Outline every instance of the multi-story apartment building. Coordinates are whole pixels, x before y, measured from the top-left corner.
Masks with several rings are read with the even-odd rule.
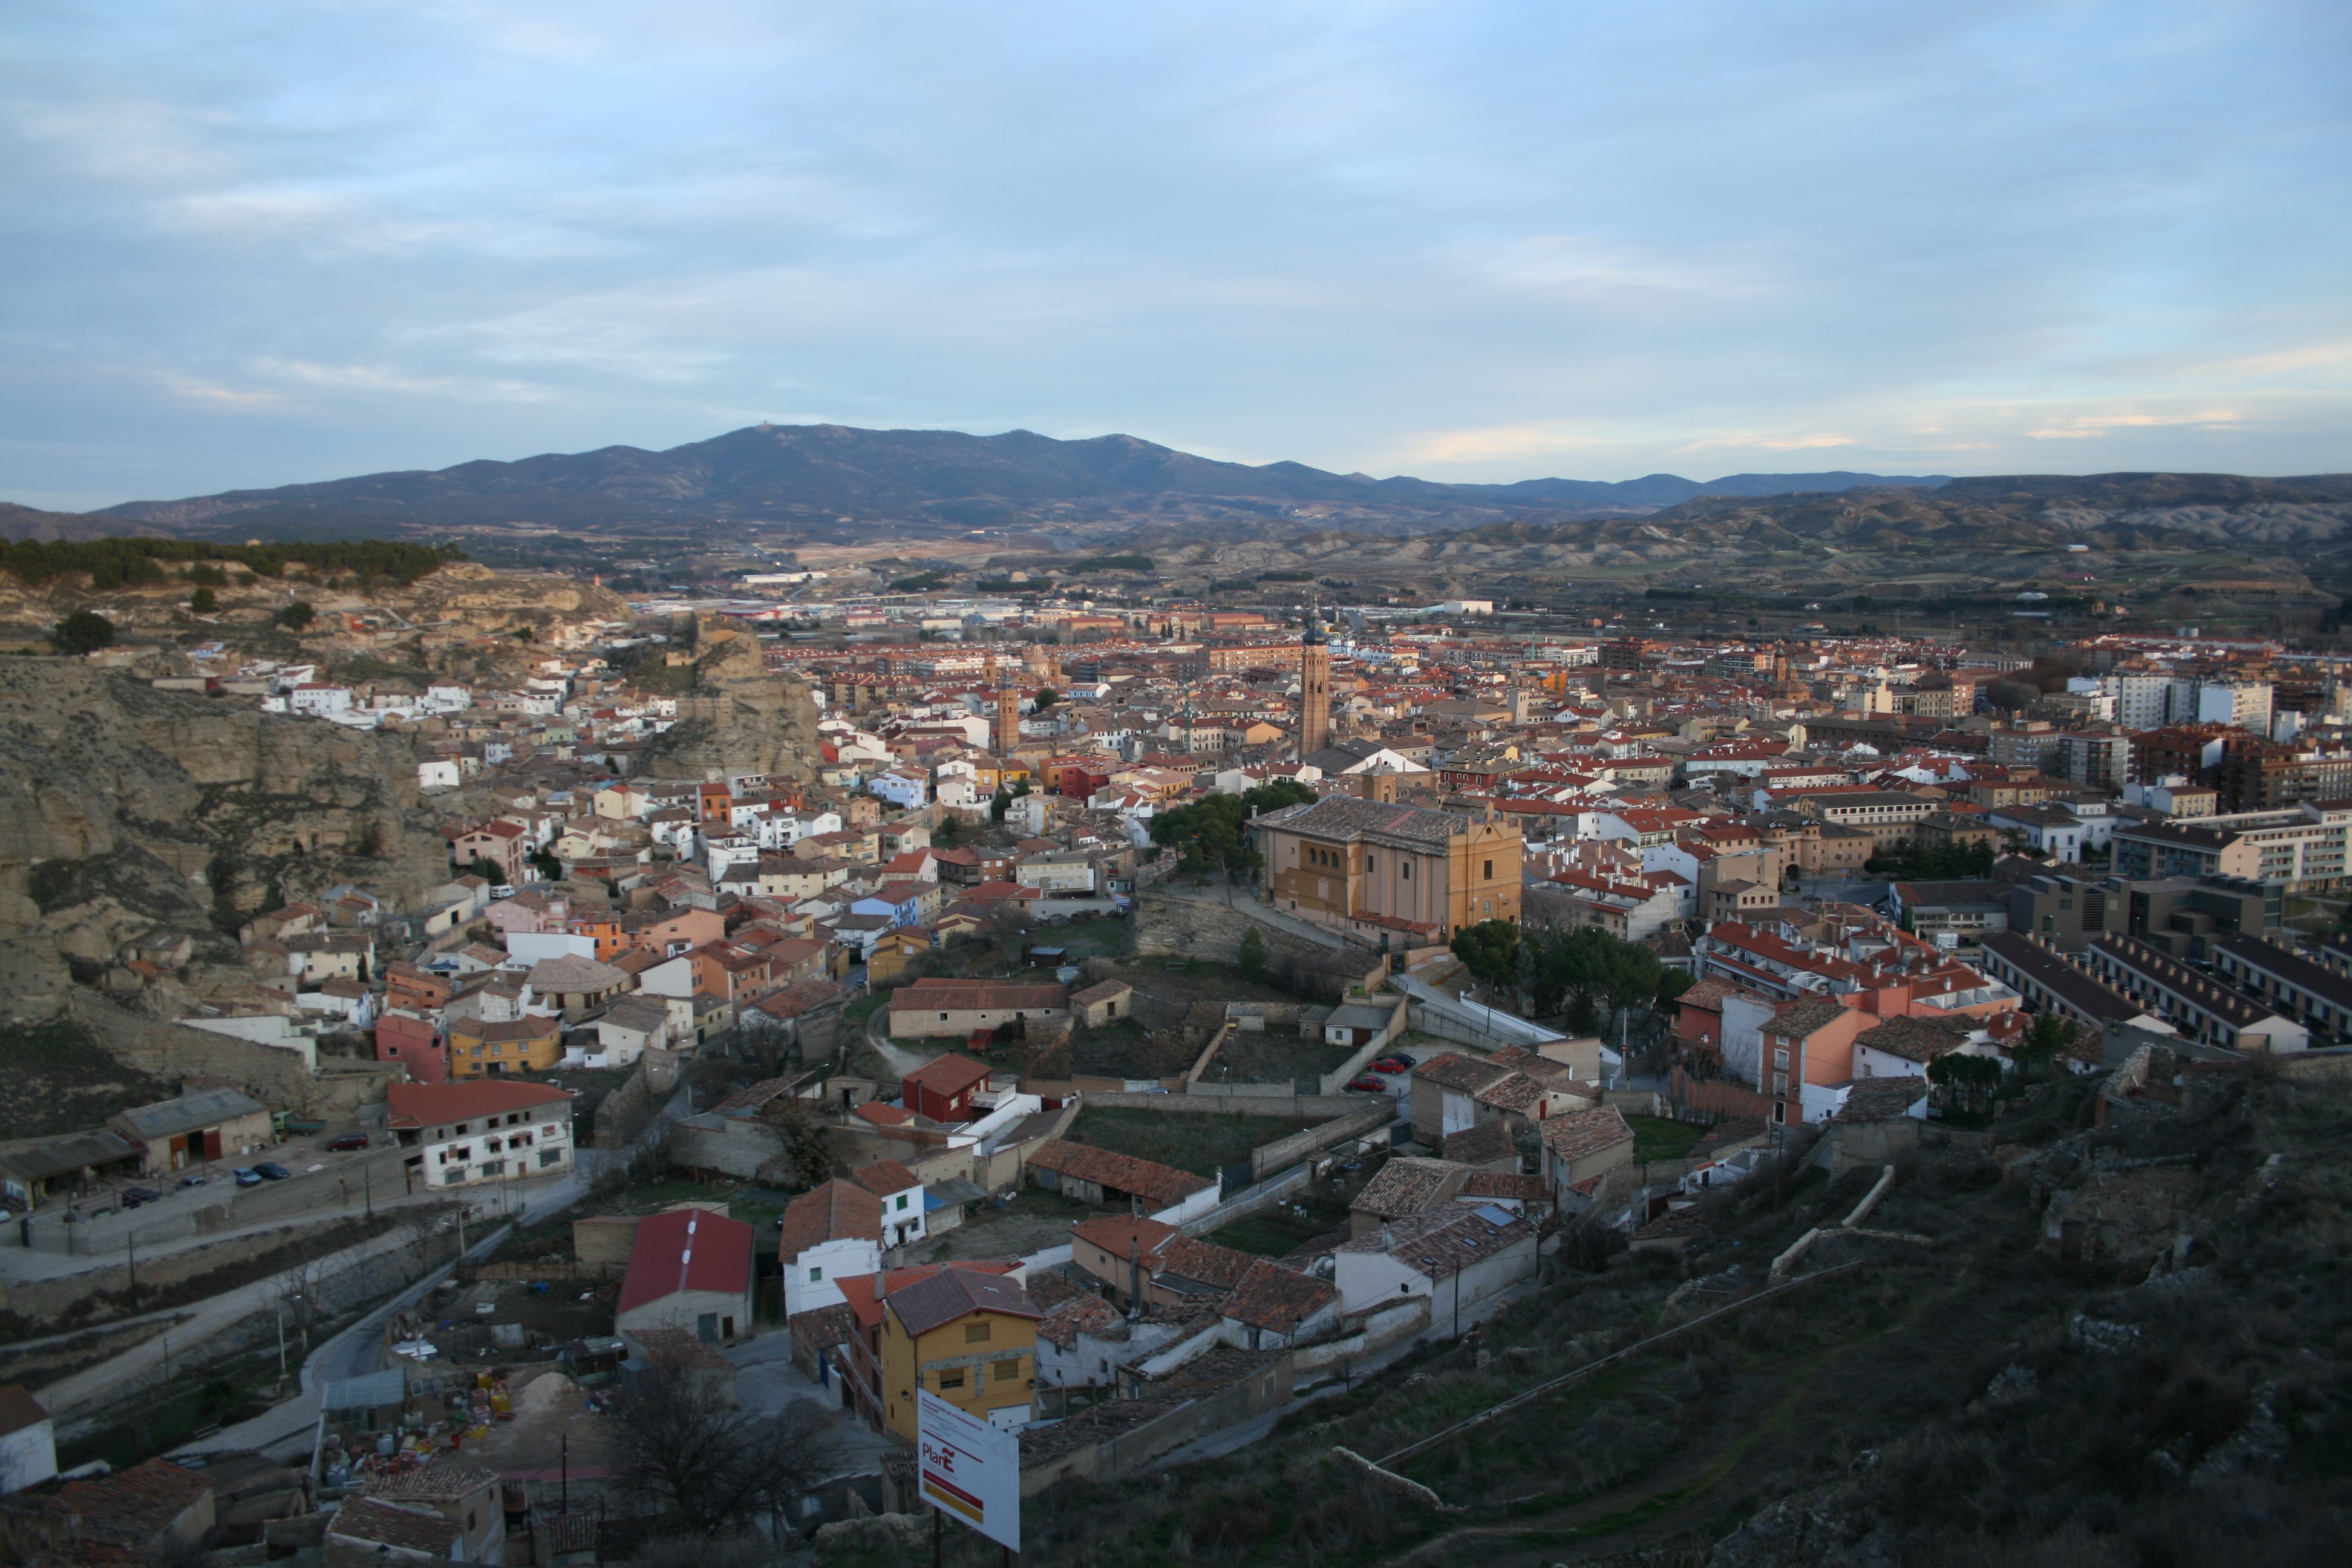
[[[388,1125],[403,1151],[410,1192],[562,1173],[572,1168],[572,1091],[538,1083],[479,1081],[436,1084],[394,1084],[387,1089]]]
[[[2135,823],[2117,827],[2113,838],[2113,870],[2128,879],[2179,876],[2231,878],[2282,886],[2288,893],[2325,889],[2342,886],[2347,876],[2347,848],[2352,848],[2352,799],[2305,803],[2287,810],[2223,814],[2186,822]]]

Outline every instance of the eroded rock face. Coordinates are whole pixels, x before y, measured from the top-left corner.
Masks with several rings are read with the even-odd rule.
[[[0,661],[0,1015],[23,1019],[52,1016],[77,969],[87,978],[155,933],[184,933],[186,942],[162,942],[173,984],[199,996],[231,995],[250,984],[228,927],[236,917],[347,880],[361,881],[399,908],[412,907],[445,874],[446,850],[418,801],[413,757],[397,739],[275,715],[189,693],[159,691],[136,679],[59,659]]]
[[[763,773],[772,777],[805,780],[812,775],[812,760],[818,755],[818,705],[806,684],[768,671],[757,639],[747,633],[705,624],[697,628],[696,683],[692,692],[679,699],[678,721],[647,746],[645,761],[646,771],[666,776],[716,779],[731,773]]]

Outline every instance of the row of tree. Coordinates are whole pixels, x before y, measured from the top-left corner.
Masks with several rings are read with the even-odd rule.
[[[1595,925],[1572,928],[1549,923],[1528,929],[1512,921],[1490,920],[1465,929],[1453,939],[1452,950],[1475,977],[1496,989],[1517,993],[1534,1016],[1565,1013],[1565,1027],[1577,1036],[1598,1032],[1603,1007],[1613,1013],[1633,1006],[1660,1007],[1671,1002],[1693,983],[1690,973],[1667,966],[1652,948],[1620,939]]]
[[[1244,832],[1249,820],[1258,814],[1315,800],[1312,789],[1291,780],[1276,780],[1237,795],[1219,794],[1157,814],[1150,821],[1150,835],[1155,844],[1179,851],[1185,870],[1222,870],[1229,874],[1252,869],[1262,864],[1262,857],[1250,845]]]
[[[436,546],[377,540],[258,544],[129,537],[78,541],[0,541],[0,569],[34,587],[69,574],[87,574],[95,590],[162,583],[170,576],[164,563],[192,563],[185,575],[199,586],[219,586],[226,578],[212,563],[229,562],[262,578],[281,578],[290,567],[412,583],[449,562],[465,559],[465,552],[454,544]]]

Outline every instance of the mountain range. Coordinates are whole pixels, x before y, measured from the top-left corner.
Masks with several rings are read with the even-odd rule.
[[[1375,532],[1414,532],[1537,513],[1565,517],[1637,516],[1706,495],[1739,496],[1943,485],[1945,477],[1846,473],[1738,474],[1703,482],[1662,473],[1620,483],[1547,478],[1511,484],[1460,484],[1330,472],[1290,461],[1255,466],[1209,459],[1123,435],[1063,441],[1024,431],[982,437],[954,432],[760,426],[657,452],[629,447],[406,471],[179,500],[125,503],[99,514],[169,531],[255,533],[446,531],[518,523],[620,531],[635,525],[751,520],[836,525],[839,519],[941,527],[1131,524],[1183,516],[1297,517]]]

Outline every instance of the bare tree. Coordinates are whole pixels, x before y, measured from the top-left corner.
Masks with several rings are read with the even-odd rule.
[[[740,1408],[734,1401],[732,1368],[717,1371],[698,1367],[690,1352],[649,1353],[649,1370],[632,1378],[614,1405],[612,1480],[617,1489],[654,1504],[684,1529],[702,1537],[716,1536],[802,1497],[830,1472],[836,1448],[834,1415],[810,1401],[791,1401],[779,1412],[764,1414]]]

